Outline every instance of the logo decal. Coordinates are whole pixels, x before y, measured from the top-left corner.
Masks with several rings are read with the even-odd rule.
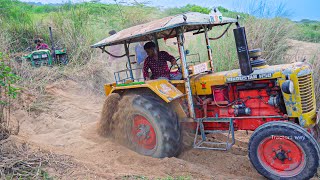
[[[158,90],[162,90],[161,91],[165,93],[163,94],[166,94],[170,92],[172,90],[168,85],[164,84],[160,84],[160,89]]]
[[[202,82],[200,83],[202,88],[202,89],[206,89],[206,82]]]

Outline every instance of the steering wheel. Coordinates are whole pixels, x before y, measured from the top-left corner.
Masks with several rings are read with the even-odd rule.
[[[176,62],[177,64],[176,65],[177,66],[179,71],[182,73],[181,67],[180,64],[179,66],[177,62],[180,60],[180,56],[176,58]],[[189,50],[185,50],[185,54],[187,55],[191,53],[190,52]],[[173,67],[174,66],[176,66],[174,65],[171,65],[170,69],[170,73]],[[188,67],[187,66],[187,68],[188,68]]]
[[[180,59],[180,57],[176,58],[176,65],[172,65],[171,64],[170,71],[171,73],[172,68],[175,66],[179,67],[178,68],[178,71],[183,72],[181,70],[181,66],[177,63]]]

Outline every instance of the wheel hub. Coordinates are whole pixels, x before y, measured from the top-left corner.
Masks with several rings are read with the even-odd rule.
[[[144,124],[140,124],[139,126],[139,130],[136,135],[137,137],[147,139],[151,137],[149,135],[150,131],[150,126]]]
[[[258,155],[260,160],[262,164],[266,169],[270,169],[271,171],[280,172],[286,172],[289,174],[295,174],[299,172],[304,166],[305,159],[303,151],[302,151],[300,146],[298,146],[295,142],[291,140],[286,138],[282,138],[276,139],[268,138],[261,142],[258,148]]]
[[[133,144],[134,144],[140,148],[147,150],[151,150],[151,149],[155,148],[156,144],[156,136],[154,128],[153,128],[151,123],[144,117],[140,115],[136,115],[134,118],[131,132],[132,136],[132,140]]]
[[[281,147],[280,145],[278,150],[274,150],[273,148],[273,153],[274,151],[275,155],[273,159],[278,159],[283,162],[287,159],[290,160],[292,159],[288,157],[290,156],[287,154],[291,151],[289,150],[286,151],[282,149],[282,145]]]
[[[276,156],[279,160],[284,161],[286,159],[287,159],[285,152],[278,152],[276,155]]]

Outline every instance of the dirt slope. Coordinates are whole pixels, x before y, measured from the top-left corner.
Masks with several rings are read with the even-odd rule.
[[[63,179],[73,178],[78,179],[88,178],[91,179],[112,179],[121,178],[129,176],[145,176],[151,178],[164,178],[169,176],[176,177],[180,176],[191,177],[194,179],[263,179],[252,167],[246,155],[246,151],[235,147],[232,151],[228,152],[208,151],[191,149],[184,152],[177,158],[172,158],[156,159],[142,156],[125,148],[110,140],[99,136],[96,132],[96,128],[104,98],[93,95],[88,91],[81,89],[78,84],[72,81],[65,81],[51,85],[46,88],[47,92],[51,95],[47,110],[36,115],[28,115],[26,112],[18,111],[13,114],[13,117],[21,120],[20,132],[18,137],[34,144],[40,147],[56,153],[70,155],[81,166],[72,169],[71,173],[56,176]]]
[[[316,59],[319,60],[320,60],[320,43],[316,43],[306,42],[294,40],[288,40],[288,43],[290,48],[287,54],[287,57],[288,61],[294,62],[296,61],[300,61],[304,59],[308,60],[306,61],[311,61]]]

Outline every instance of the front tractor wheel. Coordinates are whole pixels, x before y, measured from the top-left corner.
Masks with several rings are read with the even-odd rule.
[[[320,127],[317,123],[315,126],[309,129],[309,130],[311,134],[316,140],[318,143],[319,145],[320,143]]]
[[[127,126],[128,134],[129,146],[134,150],[139,153],[143,155],[159,158],[177,156],[179,152],[181,144],[181,133],[178,118],[175,112],[167,106],[167,104],[156,97],[149,96],[131,95],[126,98],[122,98],[126,101],[126,107],[122,109],[119,109],[125,117],[121,120],[125,120],[129,122]]]
[[[249,142],[249,157],[251,162],[258,172],[269,179],[294,179],[298,180],[309,179],[314,176],[319,165],[319,147],[315,139],[303,128],[293,123],[277,121],[278,122],[270,122],[263,125],[256,129],[252,135]]]

